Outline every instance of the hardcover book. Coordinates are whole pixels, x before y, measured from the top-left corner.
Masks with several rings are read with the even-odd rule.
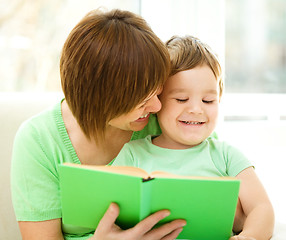
[[[60,183],[63,218],[63,223],[68,224],[95,229],[112,201],[116,203],[120,206],[120,213],[116,222],[123,230],[134,226],[140,221],[151,214],[159,210],[165,209],[169,209],[171,213],[169,216],[159,222],[158,225],[177,219],[185,219],[187,224],[177,239],[208,240],[228,240],[232,233],[232,228],[237,204],[240,181],[234,178],[228,177],[202,177],[180,176],[158,171],[150,174],[139,168],[127,166],[92,166],[67,163],[59,166]]]

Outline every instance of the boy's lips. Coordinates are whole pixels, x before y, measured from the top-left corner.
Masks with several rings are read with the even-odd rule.
[[[206,122],[196,121],[189,121],[179,120],[179,122],[180,122],[187,125],[202,125]]]

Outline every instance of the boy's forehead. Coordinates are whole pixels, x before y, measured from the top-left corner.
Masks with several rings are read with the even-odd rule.
[[[205,94],[213,94],[217,95],[219,91],[219,85],[217,80],[215,79],[213,79],[210,81],[215,80],[212,84],[200,84],[198,87],[198,83],[191,84],[187,81],[181,80],[182,81],[178,81],[175,79],[169,79],[169,80],[165,85],[163,89],[163,90],[165,93],[166,94],[171,94],[169,95],[184,93],[189,93],[196,92],[194,93],[202,92]]]
[[[189,89],[183,88],[177,88],[175,87],[168,90],[170,91],[166,92],[169,94],[184,93],[189,91]],[[217,94],[218,92],[218,88],[206,88],[205,90],[204,88],[204,93],[213,94]],[[195,89],[194,91],[196,91]]]
[[[193,89],[197,91],[198,90],[202,90],[205,92],[212,93],[216,94],[218,92],[218,88],[219,82],[218,80],[209,66],[205,65],[191,69],[182,71],[181,71],[169,77],[166,82],[164,86],[164,92],[165,90],[169,93],[177,93],[189,91]]]
[[[185,88],[181,88],[177,87],[174,86],[173,88],[169,89],[168,93],[170,94],[179,93],[186,92],[186,89]]]

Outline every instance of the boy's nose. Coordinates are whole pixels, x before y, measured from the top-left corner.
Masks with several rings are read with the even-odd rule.
[[[203,113],[203,109],[201,103],[197,102],[189,102],[187,107],[187,111],[190,113],[198,114],[202,114]]]

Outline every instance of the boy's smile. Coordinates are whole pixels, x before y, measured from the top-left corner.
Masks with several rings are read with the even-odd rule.
[[[154,144],[163,147],[174,149],[183,149],[198,145],[208,137],[209,137],[216,125],[218,114],[219,97],[218,84],[216,79],[210,67],[203,65],[192,69],[180,72],[172,76],[167,80],[160,98],[162,105],[162,109],[158,114],[158,118],[162,131],[162,135],[154,139]]]

